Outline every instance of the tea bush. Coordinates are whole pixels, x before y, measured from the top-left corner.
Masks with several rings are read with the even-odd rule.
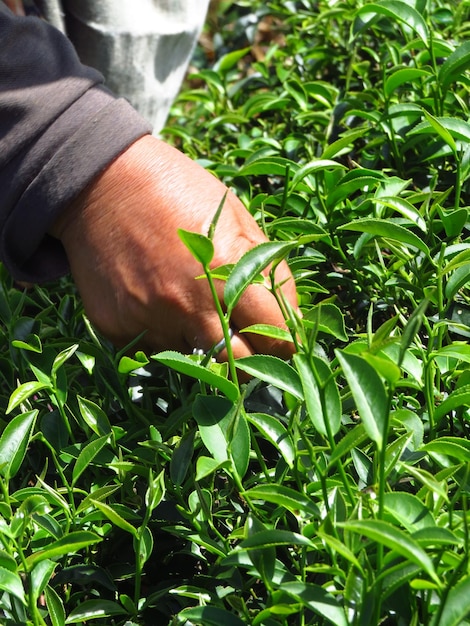
[[[290,333],[261,324],[250,331],[291,339],[297,349],[291,363],[261,354],[220,365],[205,357],[168,351],[154,355],[117,353],[90,326],[69,280],[23,293],[1,271],[0,564],[0,614],[4,624],[205,625],[457,626],[470,623],[469,516],[470,300],[467,287],[470,269],[468,205],[470,168],[469,125],[470,3],[441,0],[345,0],[247,1],[221,2],[211,17],[191,75],[163,135],[226,182],[240,197],[271,239],[224,272],[226,311],[219,311],[222,330],[228,340],[230,313],[246,286],[266,267],[286,257],[296,278],[302,318],[281,301]],[[223,274],[210,269],[212,238],[180,233],[210,282]],[[239,372],[252,376],[249,383],[238,383]]]

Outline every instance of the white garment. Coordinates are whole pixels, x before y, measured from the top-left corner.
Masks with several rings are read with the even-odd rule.
[[[127,98],[131,103],[153,126],[154,134],[158,133],[164,125],[171,105],[179,90],[197,41],[205,21],[209,0],[41,0],[44,13],[56,26],[65,30],[72,41],[83,63],[96,68],[105,76],[106,84],[117,95]],[[65,11],[65,21],[61,19],[59,3]]]

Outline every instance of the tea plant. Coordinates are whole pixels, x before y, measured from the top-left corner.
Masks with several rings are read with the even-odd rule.
[[[196,67],[173,110],[165,136],[224,180],[238,194],[272,240],[245,255],[232,269],[210,270],[218,207],[210,233],[179,233],[210,283],[224,277],[226,306],[218,312],[228,345],[231,312],[247,286],[257,280],[277,294],[271,268],[284,257],[290,265],[298,288],[301,318],[278,296],[289,331],[260,325],[245,330],[295,342],[296,352],[291,362],[261,354],[218,364],[208,356],[164,352],[154,355],[117,353],[91,327],[69,282],[23,292],[2,271],[0,297],[1,338],[0,499],[0,614],[3,624],[177,624],[277,626],[335,624],[339,626],[393,625],[452,626],[470,623],[469,515],[470,302],[467,286],[470,268],[468,205],[470,166],[468,2],[419,0],[222,2],[209,20],[205,46],[195,54]]]

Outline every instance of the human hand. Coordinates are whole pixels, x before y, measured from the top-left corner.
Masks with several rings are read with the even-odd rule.
[[[206,234],[218,206],[227,188],[211,174],[175,149],[151,136],[145,136],[134,143],[112,163],[55,223],[51,233],[62,240],[88,317],[116,346],[124,346],[145,330],[142,347],[150,350],[175,349],[187,353],[197,348],[207,351],[222,338],[222,329],[206,279],[194,280],[203,270],[182,243],[177,232],[178,228]],[[250,285],[233,311],[231,323],[233,329],[232,348],[236,358],[258,352],[270,353],[286,358],[293,352],[292,344],[253,334],[239,334],[238,330],[255,323],[264,323],[284,327],[284,320],[274,296],[263,285]],[[215,251],[212,267],[236,262],[245,252],[266,239],[256,222],[235,195],[229,191],[213,239]],[[286,263],[281,263],[276,270],[276,279],[291,306],[297,308],[294,282]],[[218,297],[222,304],[224,283],[217,280]]]
[[[25,14],[24,8],[22,0],[3,0],[6,5],[14,14],[24,16]]]

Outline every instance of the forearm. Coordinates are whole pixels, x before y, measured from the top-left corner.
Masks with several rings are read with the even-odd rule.
[[[150,128],[125,101],[117,99],[102,86],[102,77],[98,72],[81,64],[74,50],[65,37],[42,21],[35,18],[20,18],[13,16],[0,1],[0,150],[0,257],[17,278],[25,280],[47,279],[64,272],[66,267],[65,256],[60,246],[43,238],[51,225],[76,196],[111,162],[137,138],[149,132]]]

